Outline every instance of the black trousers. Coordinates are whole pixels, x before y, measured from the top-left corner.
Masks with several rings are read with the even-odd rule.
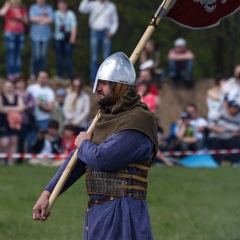
[[[210,138],[208,140],[208,146],[209,150],[213,150],[228,149],[240,149],[240,137],[233,137],[229,139]],[[223,159],[231,162],[232,163],[240,162],[240,154],[236,153],[232,154],[213,154],[212,156],[216,162],[220,165]]]

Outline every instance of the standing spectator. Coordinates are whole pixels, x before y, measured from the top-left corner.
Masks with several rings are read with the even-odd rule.
[[[230,100],[232,101],[227,101],[226,105],[222,112],[221,112],[216,116],[210,120],[209,126],[210,132],[209,136],[208,145],[209,149],[213,150],[228,149],[238,149],[240,145],[240,101]],[[227,160],[234,164],[239,165],[240,159],[240,154],[230,154],[224,157],[219,154],[213,154],[213,157],[218,164],[221,165],[223,160]]]
[[[59,125],[59,134],[62,134],[63,132],[63,126],[65,121],[64,116],[63,108],[64,102],[67,92],[65,88],[58,88],[56,92],[56,101],[55,101],[53,110],[51,114],[51,119],[54,120],[58,121]]]
[[[160,87],[160,82],[163,81],[163,71],[160,67],[160,52],[156,49],[156,45],[154,41],[153,40],[149,40],[146,44],[144,48],[140,54],[140,59],[139,57],[140,63],[139,69],[142,70],[148,69],[153,71],[154,77],[154,82],[156,86]]]
[[[61,0],[59,1],[58,2],[58,8],[59,9],[54,12],[54,24],[55,28],[54,35],[54,43],[56,55],[57,75],[58,77],[63,78],[64,74],[63,73],[63,63],[65,60],[66,66],[66,73],[67,73],[66,77],[70,80],[72,77],[72,70],[73,66],[72,59],[72,55],[73,47],[76,41],[77,31],[77,21],[75,13],[71,10],[68,9],[68,5],[66,1],[62,0]]]
[[[15,85],[16,89],[16,94],[17,92],[18,97],[22,99],[24,105],[24,109],[21,114],[22,116],[22,122],[21,129],[19,133],[18,150],[19,153],[24,153],[25,151],[25,141],[31,129],[32,124],[34,124],[33,112],[35,103],[32,94],[26,92],[26,85],[27,87],[26,79],[22,77],[19,77],[16,81]],[[22,158],[18,158],[18,163],[22,163]]]
[[[27,11],[21,4],[21,0],[12,0],[5,2],[4,6],[0,10],[0,16],[4,16],[5,20],[4,33],[4,44],[6,51],[5,59],[7,71],[7,76],[8,80],[13,81],[20,75],[21,67],[21,55],[25,40],[25,29],[28,22]]]
[[[67,94],[64,103],[63,110],[66,121],[65,124],[70,124],[76,127],[77,129],[77,133],[86,129],[88,117],[90,113],[91,108],[90,101],[90,97],[84,90],[84,84],[82,79],[80,78],[75,78],[72,83],[72,91]]]
[[[207,94],[206,100],[208,109],[208,120],[209,120],[219,113],[223,106],[222,101],[222,97],[223,91],[222,87],[224,84],[226,80],[225,78],[221,76],[217,76],[215,80],[215,84],[212,88],[208,89]]]
[[[49,76],[48,78],[48,73],[44,71],[40,71],[38,75],[38,82],[34,84],[29,85],[27,88],[27,92],[31,94],[32,94],[33,97],[35,102],[34,114],[35,118],[35,128],[32,132],[29,139],[30,143],[32,142],[35,137],[36,134],[38,129],[45,131],[48,129],[48,125],[50,121],[51,117],[51,114],[54,106],[55,98],[55,94],[53,90],[53,89],[48,86]]]
[[[205,142],[206,140],[208,128],[208,123],[206,119],[202,117],[199,116],[198,108],[195,103],[190,103],[186,108],[186,112],[188,112],[191,118],[190,122],[189,123],[194,129],[194,131],[198,140],[197,143],[197,148],[198,150],[203,148],[205,146],[206,142]]]
[[[31,79],[35,79],[35,78],[39,72],[40,71],[44,71],[46,66],[46,57],[47,51],[52,35],[53,12],[53,10],[51,6],[47,4],[45,0],[36,0],[36,4],[30,5],[29,16],[31,24],[30,34],[32,54],[31,63]]]
[[[90,79],[92,84],[95,80],[96,74],[99,66],[98,62],[99,56],[99,51],[102,47],[103,55],[104,60],[111,54],[112,48],[112,39],[118,28],[119,23],[117,9],[115,4],[107,0],[100,0],[94,1],[86,0],[82,0],[79,6],[79,12],[86,14],[90,14],[89,18],[90,36],[90,49],[91,53],[90,68]]]
[[[174,47],[169,51],[168,56],[169,72],[169,76],[173,81],[175,87],[178,87],[181,82],[185,85],[186,88],[191,88],[194,86],[193,79],[194,53],[186,47],[186,40],[182,38],[179,38],[174,41]]]
[[[0,124],[1,122],[0,129],[0,144],[3,152],[6,153],[15,153],[17,152],[18,144],[18,137],[19,131],[21,128],[21,121],[22,123],[21,113],[24,109],[24,105],[22,99],[22,98],[17,97],[19,96],[15,93],[14,84],[9,81],[5,81],[3,84],[2,92],[0,96]],[[11,158],[7,159],[6,157],[6,162],[10,165],[14,164],[13,163],[13,159]]]

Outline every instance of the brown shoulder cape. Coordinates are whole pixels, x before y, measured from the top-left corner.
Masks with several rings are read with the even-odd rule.
[[[154,149],[156,154],[158,148],[157,131],[157,127],[154,118],[154,114],[148,110],[147,105],[141,102],[140,97],[137,93],[136,88],[129,85],[124,93],[116,103],[116,104],[107,109],[101,109],[101,114],[100,119],[96,123],[93,133],[92,142],[98,145],[104,141],[109,137],[115,133],[125,130],[129,129],[141,131],[145,134],[151,139],[154,144]]]

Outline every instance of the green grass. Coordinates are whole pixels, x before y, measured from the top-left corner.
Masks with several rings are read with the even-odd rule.
[[[153,232],[155,240],[240,240],[240,235],[239,224],[240,208],[239,204],[240,192],[239,169],[224,167],[217,169],[191,169],[179,167],[172,168],[162,167],[153,167],[149,174],[150,181],[147,201],[148,202]],[[84,177],[80,180],[70,189],[56,201],[52,209],[52,215],[46,222],[32,221],[32,208],[42,190],[57,170],[57,168],[39,167],[33,167],[25,164],[21,166],[0,166],[0,240],[62,240],[66,239],[71,240],[82,239],[83,222],[87,199],[85,192]]]

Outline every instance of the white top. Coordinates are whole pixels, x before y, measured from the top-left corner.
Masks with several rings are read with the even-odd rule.
[[[207,97],[206,100],[208,111],[208,120],[212,119],[213,118],[218,115],[222,108],[222,101],[218,100],[215,100],[209,97]]]
[[[207,120],[201,117],[196,119],[190,120],[189,124],[194,128],[196,132],[196,136],[199,140],[203,139],[203,135],[204,137],[203,133],[198,131],[198,128],[201,127],[207,127],[208,125],[208,124]]]
[[[48,86],[41,87],[37,82],[36,84],[32,84],[27,87],[26,91],[32,95],[35,101],[34,115],[36,120],[40,121],[43,120],[47,120],[51,118],[51,113],[49,112],[42,111],[36,104],[36,100],[39,99],[41,99],[43,103],[43,104],[52,103],[55,101],[55,94],[53,90]]]
[[[222,101],[224,97],[226,94],[228,99],[229,100],[234,100],[238,102],[240,105],[240,85],[233,76],[232,78],[230,78],[224,83],[222,87],[223,92]]]
[[[79,12],[87,14],[89,13],[90,14],[89,19],[89,27],[94,30],[99,30],[99,31],[107,29],[111,34],[115,34],[118,28],[119,24],[117,9],[115,4],[107,0],[103,3],[102,4],[99,0],[95,1],[83,0],[82,1],[79,6]]]
[[[83,90],[82,91],[80,95],[77,100],[75,108],[72,107],[72,104],[76,96],[76,92],[71,92],[67,94],[64,100],[63,110],[64,116],[66,120],[65,124],[67,124],[71,121],[73,121],[75,124],[76,125],[80,127],[86,127],[87,125],[88,116],[89,116],[91,108],[90,99],[89,95]]]

